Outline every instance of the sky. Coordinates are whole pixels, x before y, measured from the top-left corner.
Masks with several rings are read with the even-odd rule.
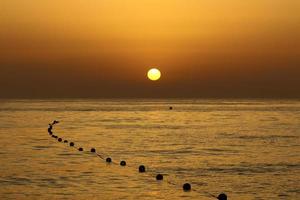
[[[300,0],[253,0],[249,1],[235,0],[38,0],[0,0],[0,98],[165,98],[169,97],[186,98],[300,98]],[[162,74],[161,80],[153,82],[147,79],[146,74],[151,67],[158,67]]]

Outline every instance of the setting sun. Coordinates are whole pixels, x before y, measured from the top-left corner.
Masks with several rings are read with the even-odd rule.
[[[154,81],[159,80],[161,76],[161,72],[157,69],[155,68],[153,68],[149,70],[147,75],[150,80]]]

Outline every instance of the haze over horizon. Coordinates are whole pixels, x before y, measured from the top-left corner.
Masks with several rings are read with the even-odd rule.
[[[218,1],[194,0],[99,0],[45,0],[41,1],[29,0],[1,0],[0,8],[0,98],[109,98],[170,97],[187,98],[191,97],[256,98],[300,98],[300,0],[262,0],[242,1],[238,0]],[[154,82],[149,81],[146,76],[147,72],[151,67],[158,67],[162,73],[161,80]]]

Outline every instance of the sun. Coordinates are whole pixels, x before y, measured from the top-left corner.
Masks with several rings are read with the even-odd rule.
[[[147,74],[147,75],[150,80],[155,81],[159,80],[161,76],[161,73],[157,68],[153,68],[149,70]]]

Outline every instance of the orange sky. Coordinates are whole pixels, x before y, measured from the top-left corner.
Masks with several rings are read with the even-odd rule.
[[[17,97],[35,98],[44,97],[239,97],[300,97],[300,0],[253,0],[249,1],[233,0],[39,0],[0,0],[0,89],[2,98]],[[147,80],[145,75],[150,66],[157,66],[162,72],[162,79],[155,83]]]

